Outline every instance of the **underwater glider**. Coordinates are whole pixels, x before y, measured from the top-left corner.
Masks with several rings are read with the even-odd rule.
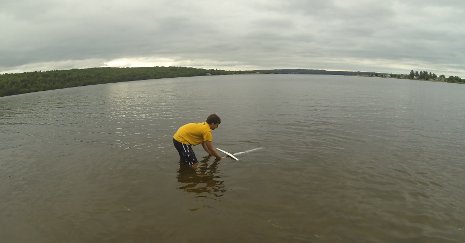
[[[219,148],[216,149],[222,152],[230,157],[235,160],[238,161],[239,159],[232,154]]]
[[[258,150],[263,149],[263,147],[259,147],[257,148],[256,148],[240,152],[239,152],[232,154],[228,152],[221,149],[217,148],[218,150],[224,153],[229,157],[237,161],[240,160],[234,155],[237,155],[247,153]]]

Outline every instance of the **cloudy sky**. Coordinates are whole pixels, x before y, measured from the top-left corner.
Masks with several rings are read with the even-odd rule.
[[[465,0],[267,0],[48,0],[0,0],[0,73],[109,66],[185,66],[234,70],[287,68],[298,68],[408,73],[411,69],[426,70],[439,74],[465,76]]]

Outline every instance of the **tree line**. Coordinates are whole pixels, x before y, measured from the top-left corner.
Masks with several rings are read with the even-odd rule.
[[[202,69],[186,67],[151,67],[129,68],[118,68],[105,67],[101,68],[76,69],[66,70],[40,71],[21,73],[0,74],[0,97],[5,96],[48,90],[90,85],[128,81],[165,78],[184,77],[214,75],[218,75],[233,74],[238,72],[210,69]]]
[[[100,68],[42,71],[20,73],[0,74],[0,97],[5,96],[41,91],[64,88],[99,84],[152,79],[214,75],[240,74],[247,73],[280,74],[306,74],[364,76],[422,80],[428,80],[453,83],[465,83],[465,80],[457,76],[450,76],[447,78],[443,75],[437,75],[433,73],[425,71],[417,71],[411,70],[409,74],[392,74],[368,72],[333,71],[306,69],[286,69],[264,70],[242,71],[229,71],[213,69],[203,69],[187,67],[160,67],[119,68],[104,67]]]
[[[429,80],[445,82],[454,83],[465,83],[465,80],[464,80],[457,76],[450,76],[447,78],[443,75],[439,75],[439,76],[434,73],[425,71],[417,71],[411,70],[408,76],[409,79],[424,80]]]

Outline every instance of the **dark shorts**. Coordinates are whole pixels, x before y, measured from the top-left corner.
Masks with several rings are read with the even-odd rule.
[[[190,166],[198,162],[198,161],[192,148],[192,145],[186,144],[181,143],[173,139],[173,143],[179,154],[181,162],[188,164]]]

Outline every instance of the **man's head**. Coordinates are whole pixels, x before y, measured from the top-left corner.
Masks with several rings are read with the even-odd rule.
[[[221,122],[221,120],[219,116],[215,114],[212,114],[208,116],[206,121],[209,125],[212,130],[216,129]]]

